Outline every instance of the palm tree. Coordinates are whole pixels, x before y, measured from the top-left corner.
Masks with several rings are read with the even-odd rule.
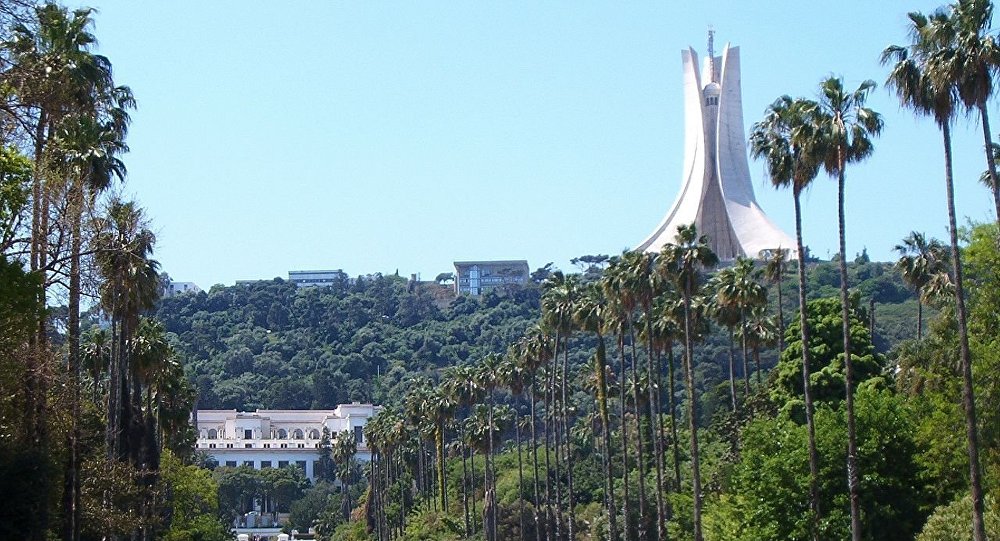
[[[795,212],[799,289],[799,304],[802,344],[809,344],[809,329],[807,320],[804,245],[802,239],[801,211],[800,196],[817,175],[820,165],[820,160],[813,145],[817,142],[815,125],[810,118],[817,106],[814,102],[782,96],[770,105],[763,120],[753,125],[750,138],[751,154],[756,158],[763,158],[772,184],[776,187],[791,187]],[[811,392],[809,348],[804,347],[802,369],[809,451],[810,479],[810,504],[812,515],[812,536],[817,539],[821,512],[819,501],[818,477],[819,473],[813,416],[814,410]]]
[[[530,328],[525,335],[522,351],[524,356],[525,365],[530,381],[530,424],[533,471],[533,515],[536,533],[536,541],[541,541],[542,530],[541,521],[538,510],[541,504],[539,480],[538,444],[536,429],[536,420],[537,388],[539,371],[550,358],[552,350],[549,336],[541,327],[536,325]]]
[[[860,541],[861,532],[860,501],[858,482],[856,427],[853,396],[853,363],[851,358],[849,289],[846,258],[845,208],[845,168],[848,163],[858,162],[870,156],[873,150],[872,138],[881,132],[883,122],[880,115],[865,106],[868,95],[875,86],[874,81],[866,80],[853,92],[845,91],[842,79],[830,77],[821,82],[818,106],[814,111],[814,120],[819,123],[817,135],[823,148],[825,170],[836,177],[838,182],[838,205],[840,290],[841,296],[848,440],[847,467],[852,541]]]
[[[350,502],[349,491],[354,475],[354,458],[357,451],[357,444],[353,433],[349,431],[342,431],[334,440],[332,450],[332,456],[337,469],[339,479],[342,485],[342,492],[343,496],[341,509],[344,520],[348,520],[350,516],[350,511],[352,507]]]
[[[673,344],[680,332],[679,328],[683,323],[683,301],[676,298],[676,290],[671,288],[668,295],[660,295],[657,299],[654,309],[655,320],[653,324],[654,344],[658,351],[666,350],[668,367],[668,402],[667,406],[670,412],[670,424],[673,460],[674,480],[674,489],[678,491],[681,483],[680,470],[680,457],[676,415],[675,364]],[[674,280],[667,280],[666,283],[672,283]],[[678,318],[678,309],[682,313]],[[663,431],[662,422],[659,429]]]
[[[110,348],[110,338],[107,330],[98,328],[90,332],[81,353],[82,365],[90,376],[92,384],[92,401],[97,405],[101,392],[101,384],[102,374],[107,372],[111,353]]]
[[[741,331],[741,337],[751,350],[754,358],[758,386],[762,385],[762,370],[760,362],[760,350],[765,347],[771,347],[777,342],[778,338],[774,317],[767,315],[765,306],[761,305],[751,309],[746,319],[746,324]]]
[[[765,286],[759,282],[763,270],[757,268],[753,260],[745,257],[739,257],[733,268],[735,278],[732,289],[725,290],[721,293],[724,299],[733,302],[738,306],[740,314],[740,330],[742,353],[742,364],[744,379],[744,390],[748,397],[750,390],[749,379],[748,346],[746,338],[746,329],[748,322],[748,313],[756,308],[765,306],[767,302],[767,292]]]
[[[737,410],[737,401],[734,346],[735,340],[735,330],[740,321],[740,314],[739,305],[725,297],[723,291],[727,289],[734,289],[736,276],[732,268],[726,268],[718,271],[706,288],[716,293],[710,299],[709,305],[712,318],[720,325],[726,328],[729,341],[728,353],[730,400],[731,411],[735,414]]]
[[[575,328],[573,322],[574,305],[579,295],[579,277],[575,275],[567,276],[557,271],[543,283],[542,313],[543,323],[556,332],[553,359],[557,360],[556,352],[562,339],[563,358],[560,369],[557,361],[553,366],[553,381],[559,381],[560,396],[555,396],[556,388],[552,387],[554,409],[553,413],[560,413],[560,420],[554,423],[555,429],[556,504],[556,538],[560,537],[562,517],[562,506],[559,483],[560,443],[565,439],[565,453],[567,481],[567,536],[574,539],[575,517],[573,474],[574,463],[569,430],[567,394],[569,339]]]
[[[769,282],[775,284],[777,295],[777,324],[778,332],[777,341],[779,353],[784,350],[784,326],[783,311],[782,284],[785,274],[785,263],[789,256],[788,249],[777,248],[770,250],[762,250],[759,255],[765,262],[764,273],[765,279]]]
[[[1000,49],[994,36],[990,35],[993,4],[986,0],[959,0],[949,5],[950,17],[932,17],[927,28],[935,41],[949,44],[952,53],[948,59],[949,68],[955,81],[959,99],[970,112],[976,111],[981,119],[987,163],[986,184],[991,189],[998,218],[1000,221],[1000,182],[998,178],[996,162],[993,158],[993,149],[987,103],[994,93],[994,81],[1000,61]]]
[[[67,493],[65,515],[65,538],[70,539],[77,537],[80,501],[78,441],[80,436],[78,422],[80,415],[80,307],[81,285],[82,221],[85,206],[90,207],[98,194],[109,186],[114,178],[125,179],[125,166],[116,156],[127,150],[120,133],[113,125],[101,123],[91,115],[72,114],[64,119],[53,141],[65,173],[69,178],[70,262],[69,274],[67,334],[68,342],[68,364],[72,397],[72,426],[69,436],[69,457],[66,474]]]
[[[527,384],[527,372],[523,363],[523,356],[519,349],[519,343],[509,346],[507,356],[502,359],[499,368],[498,381],[511,392],[514,404],[515,445],[517,450],[518,474],[518,496],[519,534],[522,541],[524,541],[524,499],[523,494],[524,488],[522,451],[520,431],[520,424],[521,418],[519,400]]]
[[[439,385],[433,389],[428,397],[428,412],[434,425],[435,453],[437,460],[437,480],[440,504],[443,512],[447,512],[447,489],[445,475],[445,433],[448,420],[452,417],[457,406],[457,401],[445,387]]]
[[[970,350],[969,346],[967,315],[954,200],[951,134],[951,125],[960,96],[958,88],[964,79],[956,76],[952,63],[955,52],[950,43],[942,39],[931,30],[934,24],[946,20],[947,14],[939,11],[928,17],[916,12],[910,14],[912,43],[908,46],[890,46],[882,52],[882,62],[894,64],[886,83],[895,90],[903,105],[912,108],[916,114],[932,116],[942,133],[944,153],[946,196],[948,209],[952,264],[952,276],[955,288],[956,312],[959,329],[961,367],[963,375],[963,403],[966,420],[967,442],[970,470],[970,491],[973,504],[973,531],[975,541],[984,541],[986,537],[983,516],[983,495]]]
[[[131,395],[129,388],[132,360],[129,345],[138,328],[140,313],[151,308],[159,294],[159,263],[150,258],[156,238],[148,228],[143,210],[131,202],[112,201],[105,217],[98,220],[97,227],[98,232],[94,238],[95,256],[98,270],[104,280],[100,293],[102,307],[110,315],[112,323],[112,350],[109,393],[109,416],[106,438],[108,457],[120,460],[131,457],[135,462],[137,447],[129,437],[128,430],[135,420],[130,413]]]
[[[660,280],[656,272],[656,253],[632,251],[623,254],[620,261],[626,280],[624,286],[630,288],[628,296],[633,298],[636,305],[641,311],[639,319],[643,324],[640,331],[641,336],[645,338],[646,346],[646,377],[649,388],[648,399],[648,414],[651,427],[650,439],[655,443],[654,448],[656,475],[657,537],[662,539],[667,536],[666,527],[667,515],[664,497],[663,468],[663,440],[658,437],[659,431],[652,431],[652,423],[658,419],[660,414],[656,397],[660,390],[656,383],[658,379],[654,373],[653,320],[653,303],[660,287]],[[642,448],[638,454],[642,466]],[[640,466],[640,477],[644,475],[644,470]],[[641,440],[641,430],[637,430],[640,434],[637,442]]]
[[[463,408],[468,408],[479,401],[480,397],[474,378],[474,370],[467,366],[452,366],[444,371],[441,382],[441,387],[444,391],[456,405],[455,412]],[[460,453],[462,457],[463,479],[462,489],[463,513],[466,538],[471,536],[473,528],[470,521],[469,502],[469,474],[467,464],[467,453],[463,431],[464,425],[459,418],[457,424],[459,432],[458,444]]]
[[[684,322],[685,350],[684,365],[687,390],[692,470],[694,535],[695,541],[703,541],[701,520],[702,503],[700,465],[697,430],[697,399],[695,391],[692,351],[693,345],[693,330],[692,299],[698,293],[700,269],[710,268],[717,264],[718,259],[709,246],[707,237],[698,235],[695,225],[679,226],[675,244],[668,243],[661,251],[662,266],[661,271],[666,278],[673,278],[682,294],[684,306]]]
[[[922,339],[922,332],[923,306],[927,298],[927,288],[934,276],[947,272],[948,262],[948,257],[945,246],[936,239],[927,240],[922,233],[914,231],[902,240],[902,244],[896,245],[893,249],[901,255],[895,265],[905,283],[914,289],[917,294],[918,311],[917,324],[917,340]]]
[[[606,510],[609,522],[608,541],[617,541],[618,535],[617,519],[611,463],[610,417],[608,410],[608,392],[606,374],[611,369],[607,363],[604,333],[606,327],[607,303],[600,285],[595,282],[584,287],[583,293],[575,308],[574,319],[582,330],[594,333],[597,339],[597,348],[593,359],[597,405],[601,423],[603,448],[602,461],[605,477]]]
[[[635,312],[645,295],[644,291],[650,289],[650,279],[642,268],[650,263],[641,252],[625,252],[619,257],[612,259],[611,264],[605,272],[602,286],[607,297],[615,300],[611,306],[617,310],[617,327],[619,334],[619,347],[623,360],[620,382],[622,386],[622,405],[623,447],[625,443],[625,425],[627,421],[624,412],[624,389],[628,381],[624,364],[624,338],[626,331],[629,335],[631,348],[630,356],[632,376],[631,381],[632,397],[636,423],[636,433],[635,442],[638,488],[638,509],[637,532],[640,540],[646,540],[646,507],[644,444],[641,422],[642,414],[640,407],[641,402],[639,384],[640,376],[637,368],[634,323]],[[623,485],[628,483],[627,455],[623,452],[623,462],[627,464],[623,469]]]

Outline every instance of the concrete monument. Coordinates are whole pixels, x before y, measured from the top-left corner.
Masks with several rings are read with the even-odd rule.
[[[709,81],[704,82],[698,64],[698,54],[691,48],[682,52],[684,76],[685,146],[682,186],[672,206],[660,224],[647,239],[635,249],[658,253],[664,244],[674,242],[678,226],[695,223],[700,234],[707,235],[712,248],[721,260],[728,261],[740,256],[757,257],[761,250],[785,248],[795,257],[795,241],[769,219],[756,201],[749,171],[743,121],[739,48],[726,45],[721,56],[716,57],[713,48],[713,32],[710,31],[704,70]]]

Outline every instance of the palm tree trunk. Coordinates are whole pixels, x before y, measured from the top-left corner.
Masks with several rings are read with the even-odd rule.
[[[676,414],[676,392],[675,359],[674,355],[673,344],[668,344],[668,373],[669,381],[668,390],[669,394],[668,399],[668,406],[670,410],[670,422],[673,456],[674,482],[675,490],[679,490],[681,485],[680,466],[679,438],[678,434]]]
[[[660,391],[658,365],[654,378],[654,349],[652,331],[652,309],[651,302],[645,304],[643,308],[646,315],[646,333],[648,396],[650,435],[654,443],[656,479],[657,533],[657,539],[664,539],[666,535],[666,516],[664,499],[663,468],[663,459],[662,430],[658,431],[654,430],[653,423],[662,428],[660,420],[660,404],[659,397]]]
[[[1000,177],[998,177],[997,169],[993,154],[993,143],[991,137],[989,118],[985,100],[982,100],[978,105],[982,122],[983,133],[985,145],[986,158],[991,182],[991,190],[993,195],[996,213],[998,222],[1000,222]]]
[[[741,336],[742,358],[742,365],[744,381],[744,393],[745,391],[744,401],[748,400],[750,396],[750,385],[749,366],[747,340],[746,336],[747,331],[745,307],[741,307]]]
[[[472,497],[470,500],[471,508],[472,529],[474,533],[478,527],[477,522],[477,515],[475,493],[476,472],[475,471],[475,446],[469,446],[471,469],[470,485]]]
[[[776,282],[777,294],[778,335],[778,355],[780,356],[781,352],[784,351],[784,326],[783,311],[782,280],[784,272],[782,261],[779,265],[778,278]]]
[[[545,450],[545,474],[546,525],[545,529],[547,541],[553,541],[553,532],[555,524],[552,494],[552,470],[550,453],[551,445],[551,412],[552,406],[550,389],[552,388],[551,367],[548,367],[546,376],[546,386],[543,390],[544,396],[544,410],[543,426]]]
[[[852,541],[860,541],[861,535],[860,498],[858,477],[856,424],[853,391],[853,364],[851,356],[850,313],[846,256],[845,207],[844,201],[845,183],[843,149],[838,147],[838,206],[839,248],[841,256],[839,260],[840,280],[840,290],[842,309],[842,327],[845,370],[845,381],[848,439],[847,468]]]
[[[498,514],[496,494],[496,477],[494,469],[494,457],[495,453],[494,442],[494,414],[495,398],[493,393],[493,389],[489,389],[489,418],[488,435],[489,439],[488,444],[487,472],[489,483],[490,521],[490,541],[496,541],[497,537],[497,516]]]
[[[70,194],[71,246],[70,275],[68,309],[68,365],[70,375],[72,424],[69,436],[69,460],[66,474],[67,478],[64,517],[65,522],[64,539],[68,541],[75,541],[79,539],[80,531],[81,507],[80,503],[81,489],[79,474],[80,462],[79,452],[80,430],[79,424],[81,395],[80,390],[80,326],[81,264],[82,239],[81,224],[84,200],[83,187],[78,179],[72,182]]]
[[[728,327],[728,339],[729,337],[728,352],[729,384],[731,396],[731,411],[735,414],[737,410],[737,403],[735,379],[735,355],[734,351],[735,347],[734,330],[734,326],[730,325]]]
[[[464,428],[462,428],[462,423],[459,423],[459,435],[462,458],[463,478],[462,490],[463,504],[464,530],[466,538],[470,537],[472,533],[470,523],[468,489],[468,480],[467,457],[466,459],[467,452],[465,445]]]
[[[443,416],[438,422],[438,426],[436,432],[436,446],[438,478],[438,486],[441,509],[443,513],[447,514],[447,492],[445,472],[445,460],[444,431],[445,429]]]
[[[598,341],[597,350],[594,357],[594,366],[597,383],[597,399],[602,428],[602,438],[604,450],[602,457],[602,465],[604,469],[605,477],[606,509],[608,516],[609,524],[608,537],[609,541],[618,541],[618,532],[611,463],[610,419],[608,411],[607,386],[605,377],[606,363],[606,351],[603,335],[598,331],[597,335]]]
[[[517,449],[518,471],[518,502],[519,524],[519,536],[521,541],[525,541],[525,536],[524,532],[525,528],[524,515],[524,498],[523,493],[524,489],[523,466],[521,442],[519,425],[520,423],[520,416],[519,411],[515,410],[515,441]]]
[[[922,340],[922,310],[923,312],[922,306],[922,302],[918,299],[918,313],[917,330],[918,340]],[[919,297],[919,291],[918,294]]]
[[[697,399],[695,393],[695,388],[693,367],[691,319],[691,299],[693,287],[692,279],[689,275],[686,281],[684,292],[684,312],[685,354],[684,361],[685,375],[688,398],[688,407],[692,472],[694,541],[703,541],[701,514],[702,514],[702,502],[700,468],[697,428]]]
[[[620,406],[622,457],[623,513],[623,531],[625,540],[632,539],[631,524],[631,509],[629,483],[628,438],[628,431],[626,399],[626,379],[627,375],[626,368],[624,340],[624,329],[620,328],[618,334],[618,343],[620,366],[619,388],[620,392]]]
[[[636,423],[636,453],[638,485],[637,489],[638,495],[638,537],[640,541],[647,540],[646,521],[646,515],[647,503],[645,489],[645,468],[643,431],[641,422],[642,414],[639,385],[639,372],[637,368],[637,354],[634,328],[630,316],[627,319],[630,333],[631,355],[631,369],[633,377],[633,405]]]
[[[535,525],[536,541],[541,541],[542,532],[539,514],[540,496],[538,475],[539,477],[539,468],[537,444],[536,423],[536,383],[533,375],[531,386],[531,402],[530,407],[531,427],[531,441],[533,468],[533,493],[534,497],[533,514]]]
[[[970,463],[970,489],[973,506],[973,532],[975,541],[985,541],[984,508],[978,440],[971,357],[968,336],[967,314],[965,302],[962,265],[958,241],[957,224],[954,197],[950,126],[945,123],[941,125],[944,142],[946,183],[953,276],[955,284],[956,310],[959,329],[961,364],[963,383],[962,399],[966,420],[968,454]]]
[[[759,388],[762,386],[762,372],[760,360],[760,349],[758,345],[754,345],[753,350],[753,354],[756,370],[756,375]]]
[[[575,540],[575,511],[573,470],[574,464],[569,418],[569,406],[567,398],[568,366],[569,334],[564,339],[562,371],[561,393],[563,430],[565,442],[567,482],[567,535],[570,540]]]
[[[807,314],[804,250],[801,225],[801,207],[798,191],[793,191],[794,202],[798,261],[799,300],[802,352],[803,360],[802,367],[804,400],[808,435],[810,478],[810,507],[812,515],[812,538],[818,541],[819,535],[820,510],[818,480],[819,474],[814,421],[814,409],[811,393],[810,370],[809,328]]]
[[[555,514],[554,531],[555,540],[562,540],[562,526],[563,520],[561,482],[561,455],[560,448],[562,435],[558,416],[560,409],[559,396],[557,392],[558,386],[558,354],[554,354],[553,359],[553,364],[551,372],[550,384],[551,402],[552,408],[548,415],[549,421],[552,425],[553,441],[553,463],[554,467],[553,474]],[[557,336],[556,344],[560,343]]]

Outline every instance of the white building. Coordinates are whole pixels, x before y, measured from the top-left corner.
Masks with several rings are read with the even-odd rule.
[[[300,270],[288,272],[288,281],[295,283],[297,287],[330,286],[340,281],[347,281],[348,277],[343,270],[338,269],[336,270]]]
[[[497,287],[512,284],[523,284],[527,282],[529,277],[529,267],[526,260],[500,260],[496,261],[454,261],[455,272],[455,290],[456,294],[482,295]]]
[[[186,293],[199,293],[203,291],[199,286],[192,282],[179,282],[171,280],[166,286],[163,297],[169,297]]]
[[[333,438],[344,430],[352,433],[358,443],[357,460],[370,461],[371,453],[364,438],[363,429],[369,419],[383,408],[369,404],[341,404],[335,410],[257,410],[253,412],[239,412],[235,410],[198,410],[197,415],[197,450],[209,454],[222,466],[234,467],[245,465],[258,469],[285,467],[291,465],[301,467],[309,479],[314,481],[319,458],[319,448],[324,426]]]
[[[727,44],[720,57],[714,56],[712,32],[709,36],[709,54],[704,60],[704,75],[699,68],[697,52],[690,48],[682,53],[684,80],[685,143],[683,179],[676,199],[658,227],[635,249],[650,252],[659,252],[665,243],[674,243],[678,226],[695,223],[700,235],[707,235],[712,248],[721,260],[728,261],[740,256],[757,257],[762,250],[789,249],[791,257],[795,257],[795,241],[770,220],[756,201],[749,170],[743,120],[739,48]]]

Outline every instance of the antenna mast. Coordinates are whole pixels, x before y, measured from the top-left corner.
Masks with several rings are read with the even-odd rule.
[[[710,82],[717,82],[716,77],[714,46],[714,36],[715,32],[713,27],[709,24],[708,29],[708,51],[710,70]]]

